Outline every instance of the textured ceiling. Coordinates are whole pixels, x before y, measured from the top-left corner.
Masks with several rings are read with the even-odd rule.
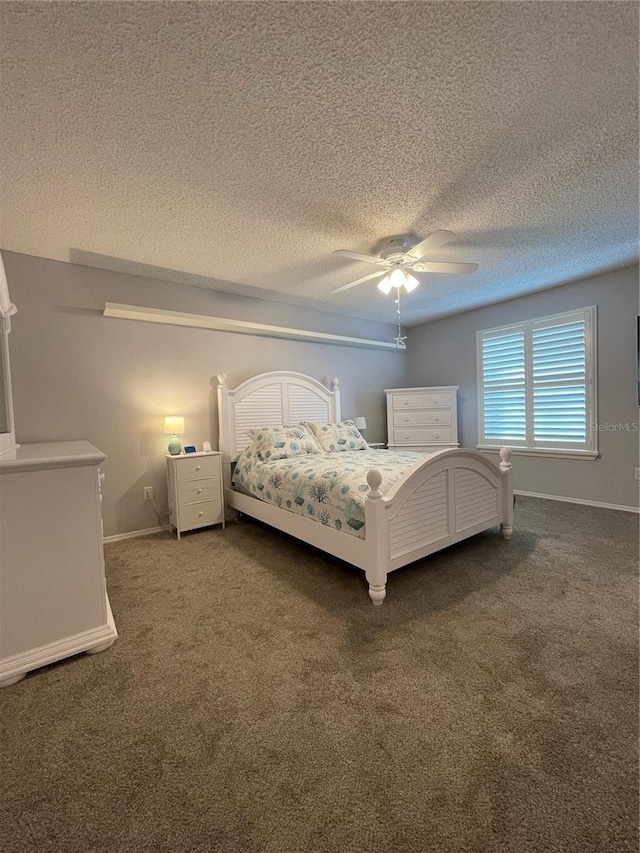
[[[175,2],[1,2],[0,11],[1,246],[10,250],[282,300],[388,322],[396,316],[392,297],[381,296],[372,281],[335,296],[330,290],[375,269],[331,254],[338,247],[370,252],[386,237],[409,234],[421,239],[437,229],[452,229],[459,238],[428,259],[480,263],[474,276],[424,274],[422,286],[404,299],[403,318],[411,324],[636,262],[638,255],[638,5],[630,2]]]

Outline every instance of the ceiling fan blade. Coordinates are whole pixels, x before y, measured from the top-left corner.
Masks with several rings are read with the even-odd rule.
[[[421,262],[413,266],[414,270],[420,272],[446,273],[461,274],[470,274],[474,272],[478,269],[478,264],[470,263],[453,263]]]
[[[406,252],[404,256],[414,259],[419,259],[429,252],[437,249],[455,239],[456,235],[452,232],[447,230],[438,230]]]
[[[375,256],[348,250],[335,250],[332,254],[340,256],[350,258],[369,263],[379,264],[378,265],[387,263],[382,258]]]
[[[385,275],[388,271],[386,269],[368,275],[364,277],[351,282],[338,288],[333,290],[332,293],[339,293],[354,287],[371,279]]]

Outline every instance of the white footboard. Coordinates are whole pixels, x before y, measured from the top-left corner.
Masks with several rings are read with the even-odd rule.
[[[384,495],[379,492],[380,476],[376,470],[370,472],[368,479],[371,490],[365,506],[366,529],[371,563],[366,570],[372,601],[380,605],[384,599],[387,573],[493,526],[500,525],[504,537],[509,538],[512,531],[512,498],[510,450],[502,449],[500,467],[475,451],[453,449],[444,450],[426,457]]]

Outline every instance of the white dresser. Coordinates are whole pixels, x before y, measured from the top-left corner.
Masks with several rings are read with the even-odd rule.
[[[429,453],[438,450],[458,446],[457,411],[457,385],[456,386],[386,389],[387,408],[388,448]]]
[[[0,456],[0,686],[7,686],[20,680],[28,671],[83,651],[91,653],[105,650],[115,641],[117,634],[106,591],[103,551],[99,465],[107,458],[88,441],[25,444]]]
[[[170,524],[176,531],[179,540],[181,532],[221,523],[224,528],[224,507],[222,499],[222,477],[221,454],[215,451],[166,456],[167,463],[168,491],[170,514]]]

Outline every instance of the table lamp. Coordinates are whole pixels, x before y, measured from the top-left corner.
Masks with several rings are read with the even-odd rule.
[[[353,418],[355,427],[361,432],[367,429],[366,419],[363,415]]]
[[[182,451],[182,444],[176,435],[184,433],[184,417],[180,416],[167,416],[164,420],[164,434],[172,434],[172,437],[168,445],[168,452],[172,455],[179,455]]]

